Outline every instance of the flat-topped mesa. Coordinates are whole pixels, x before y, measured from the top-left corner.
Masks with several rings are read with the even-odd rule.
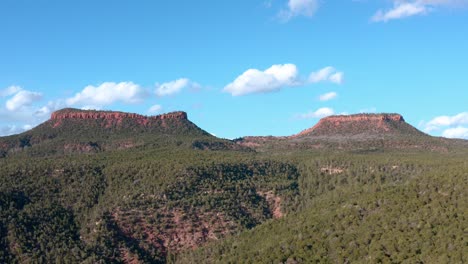
[[[155,116],[146,116],[138,114],[112,111],[81,110],[77,109],[63,109],[52,113],[51,120],[76,119],[94,119],[117,120],[127,119],[148,120],[157,120],[174,119],[187,120],[187,113],[181,111],[168,113]]]
[[[74,111],[70,111],[58,110],[60,111],[53,112],[51,116],[52,120],[75,119],[119,119],[126,118],[139,119],[143,119],[147,117],[137,114],[132,113],[114,112],[100,111],[82,110]]]
[[[406,123],[402,115],[398,114],[364,114],[342,115],[336,115],[323,118],[314,126],[299,133],[292,137],[296,137],[310,135],[326,135],[341,134],[345,135],[347,134],[372,133],[389,133],[396,130],[396,128],[389,124],[406,124]]]
[[[320,122],[324,121],[333,122],[340,122],[361,121],[405,121],[402,115],[398,114],[356,114],[352,115],[337,115],[326,117],[320,120]]]
[[[152,116],[149,118],[156,119],[177,119],[186,120],[188,119],[187,114],[186,112],[180,111],[176,111],[178,112],[173,112],[156,116]]]

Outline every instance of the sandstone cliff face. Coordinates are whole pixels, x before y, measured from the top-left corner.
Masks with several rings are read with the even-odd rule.
[[[146,116],[133,113],[129,113],[109,111],[80,110],[77,109],[65,109],[54,112],[51,116],[51,120],[53,123],[53,127],[57,127],[61,125],[63,120],[101,120],[108,126],[117,125],[121,124],[123,120],[128,119],[132,120],[141,125],[145,126],[154,121],[164,121],[172,119],[173,120],[187,120],[187,114],[184,112],[175,112],[154,116]]]
[[[346,115],[332,116],[326,117],[320,120],[322,122],[328,121],[329,122],[353,122],[368,121],[372,122],[379,121],[399,121],[397,122],[404,121],[404,117],[398,114],[356,114],[354,115]]]
[[[131,113],[104,111],[81,110],[69,109],[65,109],[52,113],[51,118],[52,120],[73,119],[125,119],[123,118],[138,119],[163,120],[164,119],[187,119],[187,114],[184,112],[175,112],[154,116],[147,116]]]
[[[329,135],[340,134],[344,135],[349,134],[372,133],[385,133],[398,132],[396,126],[403,125],[407,125],[403,117],[398,114],[357,114],[355,115],[347,115],[331,116],[321,119],[316,125],[297,134],[291,137],[298,137],[310,135]]]

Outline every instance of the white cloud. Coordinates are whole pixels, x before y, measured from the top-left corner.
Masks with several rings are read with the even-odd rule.
[[[442,131],[441,136],[449,138],[461,138],[468,139],[468,127],[466,127],[468,124],[468,112],[462,112],[452,116],[438,116],[427,122],[422,121],[419,125],[421,127],[427,132]]]
[[[73,97],[66,100],[66,105],[74,105],[89,106],[94,108],[98,108],[109,105],[116,102],[131,103],[137,103],[142,101],[145,97],[146,91],[138,85],[131,82],[122,82],[118,83],[110,82],[105,82],[98,86],[94,86],[90,85],[86,87],[80,92]]]
[[[380,10],[372,17],[372,21],[377,22],[386,22],[390,20],[403,18],[421,14],[424,14],[428,12],[428,8],[425,5],[418,2],[412,3],[395,3],[392,9],[386,11]]]
[[[298,85],[298,72],[297,67],[293,64],[276,64],[278,65],[273,65],[269,68],[263,71],[256,69],[249,69],[236,78],[233,82],[224,87],[223,91],[230,93],[234,96],[238,96],[256,93],[264,93],[277,91],[285,87]]]
[[[327,81],[338,84],[342,83],[344,79],[344,74],[343,72],[339,72],[333,67],[330,66],[323,68],[315,72],[312,72],[309,76],[309,82],[314,83],[322,82]]]
[[[297,67],[293,64],[276,64],[263,71],[256,69],[249,69],[236,78],[235,80],[224,87],[223,91],[230,93],[234,96],[238,96],[256,93],[266,93],[278,91],[286,87],[299,86],[311,83],[325,82],[326,81],[338,84],[342,84],[344,77],[344,73],[338,71],[333,67],[329,66],[321,69],[316,72],[311,73],[307,81],[302,80],[299,76]]]
[[[315,13],[317,10],[319,6],[318,0],[288,0],[287,7],[287,8],[283,10],[279,13],[279,17],[283,20],[286,21],[292,18],[297,16],[301,16],[312,17]]]
[[[157,104],[152,106],[148,109],[148,113],[153,114],[158,113],[162,110],[162,106]]]
[[[333,99],[337,97],[337,93],[335,92],[330,92],[319,96],[319,100],[322,101],[328,101]]]
[[[18,86],[11,86],[4,89],[0,90],[0,97],[7,97],[13,95],[22,90],[22,88]]]
[[[26,131],[27,130],[29,130],[33,128],[33,126],[28,124],[24,124],[26,125],[23,125],[22,129]]]
[[[32,92],[24,90],[21,90],[13,96],[7,103],[6,107],[0,109],[0,136],[5,135],[17,134],[30,129],[48,119],[51,112],[63,107],[64,105],[63,101],[59,100],[48,102],[46,105],[38,106],[33,103],[43,97],[41,94],[36,92]],[[13,112],[12,109],[16,109]]]
[[[55,101],[50,101],[44,106],[38,109],[34,112],[34,115],[37,117],[49,117],[49,115],[53,112],[62,108],[65,107],[65,102],[64,104],[63,100],[57,100]]]
[[[456,127],[454,128],[449,128],[443,131],[442,135],[443,137],[452,138],[459,138],[468,139],[468,127]]]
[[[42,107],[37,110],[36,110],[35,114],[38,116],[45,116],[51,113],[50,109],[46,106],[44,106]]]
[[[12,98],[6,101],[6,106],[7,110],[12,111],[16,111],[26,106],[30,106],[33,103],[42,99],[42,94],[37,92],[33,92],[24,90],[21,90],[15,94]]]
[[[334,110],[332,108],[324,107],[325,108],[320,108],[315,111],[311,111],[307,113],[297,115],[296,117],[300,119],[322,118],[325,117],[326,117],[334,114]]]
[[[344,77],[344,73],[342,72],[337,72],[333,74],[329,77],[330,82],[334,83],[339,84],[343,83]]]
[[[179,79],[161,84],[156,84],[156,94],[159,96],[165,96],[174,94],[179,92],[183,89],[187,87],[199,87],[199,85],[193,82],[186,78],[181,78]]]
[[[14,125],[5,125],[7,126],[0,127],[0,136],[9,136],[7,135],[17,134],[23,132],[24,130],[19,127],[18,127]]]
[[[375,13],[371,19],[374,22],[386,22],[391,20],[405,18],[413,16],[426,14],[432,11],[436,10],[441,7],[453,6],[454,7],[468,4],[468,0],[393,0],[393,7],[388,10],[379,10]]]
[[[27,130],[30,130],[34,126],[27,124],[22,126],[12,125],[8,125],[1,127],[0,128],[0,136],[5,136],[22,133],[23,132]]]
[[[463,112],[453,116],[439,116],[434,118],[425,124],[425,130],[429,132],[430,131],[438,130],[442,128],[443,127],[453,127],[457,126],[468,125],[468,112]]]

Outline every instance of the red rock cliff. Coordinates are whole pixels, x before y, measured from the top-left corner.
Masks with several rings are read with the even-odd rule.
[[[54,112],[51,116],[51,120],[76,119],[115,119],[120,120],[126,118],[143,120],[148,119],[153,120],[176,119],[187,119],[187,114],[184,112],[175,112],[154,116],[146,116],[133,113],[129,113],[108,111],[81,110],[75,109],[65,109]]]
[[[354,115],[342,115],[332,116],[326,117],[320,120],[320,122],[340,122],[371,121],[404,121],[404,117],[398,114],[356,114]]]
[[[122,121],[125,120],[131,119],[135,121],[139,124],[145,126],[152,124],[155,121],[162,121],[162,126],[165,126],[165,120],[187,120],[187,114],[184,112],[175,112],[154,116],[147,116],[131,113],[108,111],[81,110],[77,109],[63,109],[52,113],[51,118],[52,123],[53,121],[53,127],[57,127],[62,125],[63,120],[83,120],[90,119],[99,120],[103,121],[103,126],[110,127],[122,124]]]
[[[333,132],[333,130],[337,130],[341,132],[348,132],[345,130],[349,130],[349,126],[354,125],[359,129],[360,127],[364,130],[370,128],[378,130],[382,132],[388,132],[390,129],[387,124],[390,122],[405,122],[403,116],[396,114],[357,114],[353,115],[343,115],[331,116],[323,118],[314,126],[299,133],[292,137],[296,137],[310,134],[314,132],[317,133],[322,133]]]

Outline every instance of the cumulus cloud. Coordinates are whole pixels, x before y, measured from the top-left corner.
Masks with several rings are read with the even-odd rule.
[[[309,76],[309,82],[311,83],[326,82],[326,81],[334,83],[339,84],[343,83],[344,77],[344,73],[342,72],[337,71],[334,67],[329,66],[324,68],[323,68],[315,72],[312,72]]]
[[[105,106],[110,105],[117,102],[130,103],[136,103],[140,102],[144,99],[147,94],[145,90],[138,85],[132,82],[122,82],[118,83],[112,82],[105,82],[98,86],[90,85],[86,87],[80,92],[73,97],[66,100],[66,104],[72,106],[79,105],[90,108],[99,108]]]
[[[9,135],[16,134],[23,132],[24,130],[19,127],[18,127],[14,125],[5,125],[7,126],[0,127],[0,136],[5,136]]]
[[[16,111],[23,108],[24,107],[29,106],[33,103],[42,99],[42,94],[37,92],[33,92],[25,90],[19,90],[13,97],[6,101],[6,109],[10,111]]]
[[[5,125],[7,126],[0,127],[0,136],[5,136],[22,133],[23,132],[32,128],[33,126],[32,126],[28,124],[22,126],[12,125]]]
[[[65,107],[65,102],[64,104],[63,100],[57,100],[55,101],[50,101],[45,105],[41,107],[34,112],[34,115],[37,117],[49,117],[49,115],[53,112],[62,108]]]
[[[319,6],[318,0],[288,0],[287,7],[281,11],[280,10],[279,16],[282,20],[286,21],[294,17],[299,16],[312,17],[316,12]]]
[[[179,92],[183,89],[186,88],[196,88],[200,86],[198,84],[193,82],[186,78],[181,78],[176,80],[160,84],[156,84],[156,94],[159,96],[166,96],[175,94]]]
[[[386,11],[380,10],[372,17],[372,21],[377,22],[386,22],[390,20],[403,18],[421,14],[424,14],[428,12],[428,7],[418,2],[412,3],[395,3],[392,9]]]
[[[393,8],[386,10],[379,10],[372,16],[371,20],[374,22],[387,22],[391,20],[400,19],[418,15],[423,15],[442,7],[453,6],[453,7],[457,6],[466,5],[468,2],[467,0],[393,0]]]
[[[277,91],[285,87],[297,85],[298,83],[298,72],[297,67],[293,64],[277,64],[263,71],[256,69],[249,69],[236,78],[233,82],[224,87],[223,91],[230,93],[234,96],[238,96],[256,93],[264,93]]]
[[[321,118],[326,117],[334,114],[334,110],[332,108],[324,107],[322,108],[320,108],[315,111],[311,111],[307,113],[299,114],[296,117],[300,119],[304,119]]]
[[[342,72],[335,72],[337,73],[333,73],[329,78],[329,81],[333,83],[340,84],[342,84],[344,79],[344,73]]]
[[[453,127],[465,125],[468,125],[468,112],[463,112],[452,116],[439,116],[434,118],[425,124],[425,130],[429,132],[435,130],[439,130],[444,127]]]
[[[162,106],[157,104],[152,106],[148,109],[148,113],[153,114],[159,113],[162,109]]]
[[[50,109],[46,106],[44,106],[36,110],[35,115],[40,116],[45,116],[51,113]]]
[[[444,130],[442,134],[443,137],[450,138],[459,138],[468,139],[468,127],[456,127],[454,128],[449,128]]]
[[[443,115],[445,116],[438,116],[432,119],[428,122],[422,121],[420,124],[426,132],[442,131],[441,136],[449,138],[461,138],[468,139],[468,112],[462,112],[452,116]]]
[[[7,97],[13,95],[22,90],[22,88],[18,86],[11,86],[4,89],[0,90],[0,97]]]
[[[38,92],[34,92],[26,90],[18,86],[11,86],[6,89],[2,90],[2,96],[9,96],[6,101],[5,106],[0,108],[0,136],[2,136],[20,133],[33,127],[49,118],[51,111],[56,110],[59,106],[60,100],[52,101],[46,104],[47,105],[38,106],[37,102],[41,100],[43,96]]]
[[[319,100],[322,101],[328,101],[333,99],[337,97],[337,93],[335,92],[328,92],[330,93],[326,93],[319,96]]]
[[[234,96],[238,96],[257,93],[266,93],[278,91],[287,87],[299,86],[307,84],[311,84],[321,82],[330,82],[338,84],[342,84],[344,77],[344,73],[338,71],[333,67],[329,66],[321,69],[315,72],[312,72],[306,81],[299,77],[298,70],[295,64],[276,64],[265,70],[249,69],[236,78],[235,80],[224,87],[223,91],[230,93]]]

